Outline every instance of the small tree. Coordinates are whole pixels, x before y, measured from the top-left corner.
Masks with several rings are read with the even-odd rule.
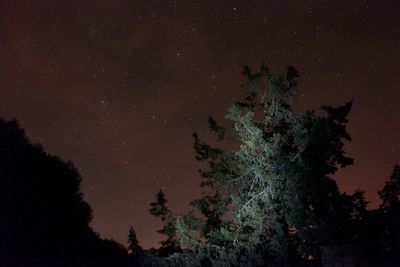
[[[383,227],[384,225],[382,241],[384,241],[383,248],[386,253],[391,257],[399,257],[400,249],[400,165],[396,164],[393,169],[393,171],[389,181],[385,183],[384,187],[381,191],[377,192],[382,200],[382,203],[379,209],[381,211],[384,222]]]
[[[382,200],[382,204],[381,204],[380,208],[386,212],[399,212],[400,210],[400,165],[396,164],[393,168],[393,172],[392,173],[389,181],[385,183],[385,185],[383,189],[378,192],[379,195]],[[398,219],[400,223],[400,216],[398,216]]]
[[[159,250],[160,255],[164,256],[169,255],[175,252],[180,252],[181,250],[176,234],[175,221],[175,217],[171,211],[170,211],[166,205],[167,201],[164,193],[161,189],[156,195],[156,201],[151,203],[150,204],[151,208],[149,210],[150,214],[161,219],[164,224],[162,228],[156,231],[167,236],[167,240],[160,241],[161,246]]]
[[[398,266],[400,251],[400,166],[396,164],[390,177],[389,181],[387,181],[382,189],[378,193],[382,201],[380,208],[369,210],[361,209],[361,214],[357,229],[355,229],[355,248],[356,256],[362,264],[362,266]]]
[[[140,254],[143,250],[138,241],[137,238],[135,229],[132,227],[129,228],[128,241],[128,248],[130,252],[132,255],[136,255]]]
[[[222,127],[213,119],[209,118],[210,130],[217,133],[218,140],[227,140],[236,142],[239,146],[238,150],[226,151],[203,142],[194,133],[196,160],[208,162],[208,169],[200,171],[203,178],[201,185],[208,188],[207,193],[201,198],[192,202],[203,216],[198,217],[192,212],[178,218],[176,224],[180,243],[201,257],[207,257],[220,263],[257,265],[263,264],[287,266],[294,262],[298,265],[301,260],[319,259],[319,246],[337,240],[338,233],[343,227],[336,225],[332,227],[333,221],[345,224],[351,217],[352,208],[351,197],[340,193],[336,183],[331,176],[340,168],[352,164],[352,159],[344,155],[344,140],[352,140],[346,130],[347,116],[351,109],[352,101],[336,108],[324,106],[325,115],[319,115],[313,111],[302,113],[295,112],[291,103],[296,91],[298,72],[290,66],[285,77],[274,77],[263,63],[259,72],[253,73],[247,65],[242,73],[249,81],[243,86],[250,91],[244,102],[236,102],[229,108],[225,117],[231,123],[228,128]],[[344,202],[349,208],[343,211]]]

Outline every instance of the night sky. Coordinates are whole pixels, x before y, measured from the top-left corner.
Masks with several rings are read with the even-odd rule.
[[[392,165],[400,160],[400,1],[203,1],[121,1],[70,1],[32,1],[0,0],[0,118],[17,118],[31,140],[42,144],[48,152],[72,161],[83,176],[82,189],[94,212],[93,228],[104,237],[113,238],[125,245],[129,226],[134,226],[144,247],[156,246],[162,236],[154,232],[161,224],[146,212],[158,189],[165,189],[171,209],[177,212],[188,211],[187,203],[200,192],[198,171],[199,165],[194,158],[192,131],[207,137],[207,117],[211,115],[220,120],[230,103],[244,96],[240,86],[244,81],[240,74],[243,63],[258,67],[264,60],[274,73],[283,72],[288,64],[296,66],[301,75],[296,105],[300,110],[317,108],[323,104],[338,105],[353,98],[355,102],[350,118],[349,131],[354,139],[345,149],[355,160],[355,164],[335,176],[342,190],[350,191],[359,188],[366,190],[373,207],[379,202],[376,192],[390,176]]]

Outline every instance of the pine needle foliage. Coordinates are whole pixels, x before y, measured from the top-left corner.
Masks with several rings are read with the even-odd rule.
[[[352,198],[340,193],[332,176],[338,169],[352,164],[353,160],[345,155],[343,142],[352,140],[346,129],[347,118],[352,106],[352,101],[336,108],[328,106],[321,107],[325,114],[320,115],[313,111],[301,113],[294,110],[292,102],[296,95],[298,72],[294,67],[288,66],[285,77],[272,75],[266,65],[262,64],[258,72],[254,72],[246,65],[242,73],[247,80],[243,86],[249,93],[243,102],[235,102],[227,111],[225,117],[229,122],[229,127],[221,127],[213,118],[209,119],[210,130],[216,133],[218,141],[226,141],[228,137],[238,144],[238,150],[226,151],[203,142],[197,134],[193,135],[197,161],[206,162],[208,167],[201,171],[202,179],[201,186],[206,187],[208,193],[191,203],[199,212],[190,212],[177,218],[175,223],[179,240],[183,247],[202,258],[210,259],[215,265],[244,266],[298,266],[302,262],[319,257],[319,247],[324,244],[335,241],[340,234],[341,227],[337,225],[338,221],[347,221],[352,212]],[[343,211],[341,207],[345,201],[349,202],[349,210]],[[336,223],[335,227],[331,227],[332,221]]]

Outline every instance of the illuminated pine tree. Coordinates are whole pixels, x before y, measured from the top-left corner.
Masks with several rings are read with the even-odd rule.
[[[203,178],[201,185],[208,188],[207,194],[192,203],[203,216],[198,217],[194,211],[178,218],[176,224],[181,244],[200,257],[207,257],[219,263],[256,265],[261,264],[287,266],[294,262],[319,258],[318,247],[335,237],[329,223],[338,218],[331,218],[335,212],[348,197],[340,193],[332,176],[339,168],[352,164],[352,159],[345,156],[343,150],[344,140],[351,140],[345,128],[348,114],[352,106],[351,101],[337,108],[324,106],[325,115],[319,115],[313,111],[299,113],[294,110],[291,103],[296,91],[298,72],[289,66],[286,77],[276,77],[271,74],[266,66],[262,65],[259,72],[253,73],[249,67],[244,68],[243,74],[249,81],[243,86],[248,89],[249,93],[244,102],[236,102],[229,108],[225,117],[230,121],[229,127],[225,128],[218,125],[213,119],[209,119],[210,130],[216,132],[219,140],[233,141],[239,145],[237,150],[225,151],[203,142],[194,133],[196,156],[197,160],[207,162],[209,167],[201,172]]]

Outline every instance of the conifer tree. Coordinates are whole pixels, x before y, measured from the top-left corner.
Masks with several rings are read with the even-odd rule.
[[[381,199],[382,199],[382,203],[380,208],[387,212],[399,212],[400,210],[400,165],[396,164],[393,168],[393,172],[392,173],[389,181],[385,183],[385,185],[383,189],[378,192]],[[400,221],[400,216],[398,218]]]
[[[384,219],[382,239],[384,242],[383,246],[383,250],[392,258],[396,257],[398,261],[400,250],[400,165],[396,164],[393,168],[393,171],[391,175],[390,180],[386,182],[384,188],[378,192],[381,199],[382,199],[382,203],[379,209],[381,212],[381,218]]]
[[[149,210],[150,214],[161,219],[164,224],[162,228],[156,231],[167,236],[167,239],[160,242],[161,246],[159,249],[160,255],[164,256],[169,255],[175,252],[180,252],[181,250],[176,234],[175,221],[175,217],[173,213],[169,209],[166,205],[167,201],[164,193],[161,189],[156,195],[156,201],[151,203],[150,204],[151,208]]]
[[[242,264],[253,265],[286,266],[319,257],[319,246],[330,242],[340,230],[332,231],[331,221],[346,223],[352,212],[351,197],[340,193],[332,175],[340,168],[352,164],[352,159],[346,156],[343,149],[344,141],[351,139],[346,130],[347,116],[351,109],[352,101],[336,108],[323,106],[324,115],[320,115],[313,111],[298,113],[293,109],[292,101],[296,93],[298,73],[294,67],[289,66],[285,77],[276,77],[272,75],[264,63],[258,72],[254,73],[246,65],[242,74],[249,80],[244,86],[250,92],[243,102],[236,102],[229,108],[225,117],[230,123],[229,127],[222,127],[213,119],[209,118],[210,130],[216,132],[218,140],[226,140],[236,142],[239,146],[238,150],[225,151],[201,141],[197,134],[193,134],[195,141],[194,145],[197,160],[208,163],[208,168],[201,171],[202,179],[201,185],[208,188],[207,192],[202,198],[191,202],[203,216],[196,216],[195,211],[177,218],[176,225],[180,243],[200,257],[210,258],[217,264],[238,265]],[[342,207],[344,202],[349,203],[349,209],[343,211]]]
[[[129,228],[128,241],[128,248],[130,252],[132,255],[136,255],[140,254],[143,250],[139,243],[139,242],[137,238],[135,229],[132,227]]]
[[[390,177],[389,181],[387,181],[382,189],[378,193],[382,201],[381,205],[377,209],[365,210],[360,209],[362,211],[356,232],[354,246],[356,250],[355,256],[362,262],[362,266],[398,266],[400,254],[400,165],[396,164]]]

